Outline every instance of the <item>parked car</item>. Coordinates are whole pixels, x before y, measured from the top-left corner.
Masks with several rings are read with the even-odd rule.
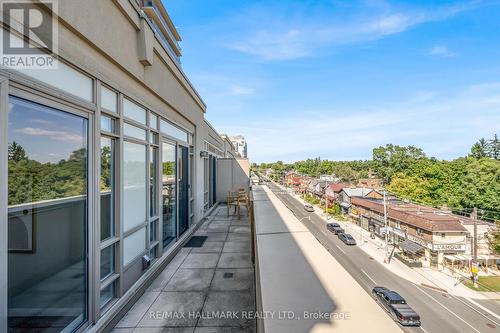
[[[335,234],[344,233],[344,229],[337,223],[328,223],[327,225],[327,229]]]
[[[372,291],[372,295],[391,316],[394,320],[405,326],[421,326],[420,316],[408,305],[404,298],[394,291],[392,291],[384,287],[374,287]]]
[[[309,204],[305,204],[304,207],[304,209],[308,212],[314,212],[314,208],[313,206]]]
[[[356,242],[354,238],[349,234],[343,233],[339,233],[338,235],[339,239],[345,243],[347,245],[356,245]]]

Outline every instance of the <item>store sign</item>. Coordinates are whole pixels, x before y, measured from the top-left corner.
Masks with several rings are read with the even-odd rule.
[[[466,249],[466,244],[433,244],[433,250],[436,251],[465,251]]]
[[[406,235],[405,231],[402,230],[398,228],[390,228],[393,229],[389,231],[391,231],[396,235],[400,237],[404,238]]]
[[[407,239],[421,245],[425,247],[430,247],[427,241],[418,237],[414,236],[410,234],[407,234]]]

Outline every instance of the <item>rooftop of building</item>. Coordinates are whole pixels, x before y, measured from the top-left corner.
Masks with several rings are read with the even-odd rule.
[[[416,205],[409,203],[405,203],[399,200],[388,201],[387,210],[388,217],[410,224],[422,229],[433,232],[443,232],[447,231],[454,232],[465,232],[467,231],[461,223],[459,217],[453,214],[447,213],[437,209],[427,206]],[[384,210],[383,200],[370,198],[352,197],[352,204],[358,206],[375,211],[379,213],[383,214]]]

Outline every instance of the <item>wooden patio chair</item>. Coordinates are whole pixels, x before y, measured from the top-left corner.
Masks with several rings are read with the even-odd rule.
[[[244,192],[239,192],[237,202],[238,200],[238,219],[240,219],[240,207],[243,206],[246,208],[246,215],[249,216],[250,201],[248,195],[245,190]]]
[[[234,212],[238,211],[238,216],[239,214],[239,210],[238,193],[229,191],[227,199],[227,216],[229,216],[230,208],[230,207],[234,207]]]

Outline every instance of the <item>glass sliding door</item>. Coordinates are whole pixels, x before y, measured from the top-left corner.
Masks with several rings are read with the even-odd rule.
[[[163,248],[165,248],[176,239],[177,227],[176,229],[177,213],[177,206],[176,202],[177,198],[177,189],[176,184],[177,180],[176,173],[177,166],[176,164],[177,156],[176,151],[177,149],[175,144],[164,142],[162,144],[162,212],[163,242]]]
[[[146,158],[146,145],[132,142],[125,141],[123,145],[123,225],[125,236],[124,240],[123,263],[125,267],[146,251],[146,229],[147,213],[149,210],[147,206],[147,195],[148,187],[147,172],[148,164]]]
[[[89,122],[87,118],[10,96],[9,100],[8,151],[8,319],[9,332],[72,332],[87,321],[87,302],[88,252],[87,248],[88,218],[88,135]]]
[[[179,235],[181,235],[188,229],[189,225],[189,167],[188,163],[189,159],[189,153],[188,148],[183,146],[179,146],[178,153],[179,151],[179,171],[178,175],[179,197]]]

